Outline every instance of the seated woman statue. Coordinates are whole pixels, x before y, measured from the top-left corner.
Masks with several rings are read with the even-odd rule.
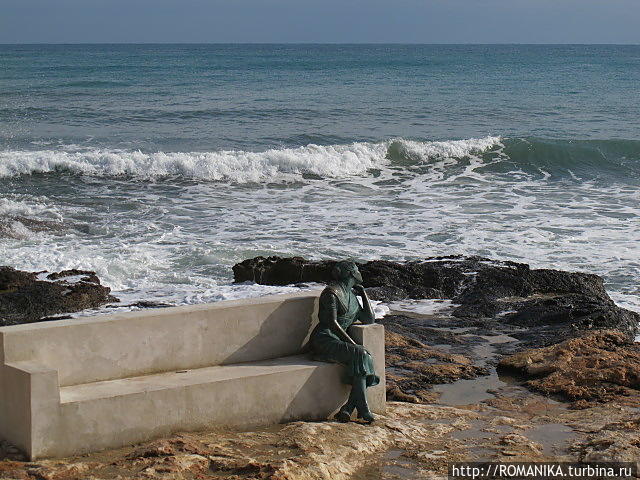
[[[357,417],[369,423],[375,419],[368,407],[365,388],[379,384],[380,380],[374,371],[373,358],[363,346],[357,344],[347,333],[348,327],[358,320],[366,324],[375,323],[375,318],[368,297],[362,285],[362,277],[355,263],[348,261],[340,261],[334,267],[332,273],[334,281],[329,284],[320,295],[319,308],[319,323],[310,335],[310,345],[314,360],[339,363],[346,366],[343,382],[352,386],[348,400],[334,417],[341,422],[348,422],[354,409],[357,409]],[[362,299],[362,307],[359,302],[357,296]]]

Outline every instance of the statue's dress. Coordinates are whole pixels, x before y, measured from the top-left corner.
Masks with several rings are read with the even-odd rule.
[[[321,294],[319,302],[319,322],[311,334],[309,342],[314,360],[338,363],[346,366],[343,382],[349,384],[353,384],[353,377],[360,376],[365,376],[367,386],[377,385],[381,380],[375,374],[373,360],[371,356],[362,346],[349,343],[339,338],[331,329],[332,319],[335,311],[338,323],[345,331],[365,314],[352,290],[346,292],[338,285],[329,285]]]

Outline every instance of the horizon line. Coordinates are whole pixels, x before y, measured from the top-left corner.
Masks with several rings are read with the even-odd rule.
[[[364,45],[369,45],[428,46],[640,46],[640,43],[543,43],[539,42],[533,43],[509,42],[477,43],[468,42],[460,43],[453,43],[435,42],[437,43],[421,42],[7,42],[9,43],[0,42],[0,46],[56,45],[60,46],[83,45]]]

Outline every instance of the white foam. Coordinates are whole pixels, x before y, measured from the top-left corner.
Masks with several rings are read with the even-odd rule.
[[[488,137],[449,141],[440,142],[436,141],[432,142],[419,142],[407,140],[399,140],[401,147],[408,157],[418,159],[424,161],[435,159],[458,158],[462,158],[474,154],[481,153],[491,148],[501,145],[501,137],[489,136]]]
[[[460,254],[526,262],[534,268],[553,268],[602,274],[614,299],[624,307],[640,310],[637,280],[640,276],[640,242],[636,242],[640,199],[634,180],[601,182],[547,176],[541,172],[525,172],[507,158],[499,168],[484,168],[501,159],[498,137],[452,142],[414,142],[397,140],[413,151],[411,163],[403,165],[386,158],[392,141],[327,147],[310,146],[257,153],[233,152],[145,154],[137,152],[81,150],[77,147],[50,151],[2,153],[0,170],[4,176],[62,167],[67,160],[76,171],[105,178],[70,179],[62,190],[49,188],[50,197],[25,196],[0,199],[0,214],[55,219],[80,228],[56,236],[45,232],[18,240],[0,238],[0,263],[31,271],[71,269],[93,270],[126,304],[145,299],[176,304],[198,303],[263,293],[268,287],[230,285],[232,264],[255,255],[299,255],[311,258],[407,259],[418,260],[430,256]],[[141,185],[136,181],[117,181],[107,176],[124,172],[150,180],[168,172],[194,178],[224,178],[226,182],[161,182]],[[238,188],[234,182],[257,180],[268,184]],[[304,173],[313,173],[326,179],[302,181]],[[296,184],[269,184],[278,179],[297,179]],[[490,155],[478,155],[484,147],[493,149]],[[50,186],[58,180],[52,177],[46,185]]]
[[[39,219],[43,219],[62,220],[62,217],[57,208],[45,203],[45,199],[32,198],[28,201],[17,199],[4,197],[0,197],[0,217],[5,216],[13,217],[14,216],[21,216]],[[0,164],[0,169],[3,167]]]
[[[446,142],[415,142],[399,139],[376,143],[354,143],[347,145],[318,146],[313,144],[297,148],[273,149],[262,152],[239,151],[148,153],[137,151],[95,149],[87,150],[79,149],[37,150],[33,151],[11,150],[0,151],[0,177],[5,177],[62,171],[91,176],[131,176],[143,179],[150,179],[175,176],[210,181],[230,181],[239,183],[273,181],[292,181],[300,179],[302,175],[309,174],[327,178],[342,178],[366,174],[370,170],[388,165],[387,152],[391,143],[402,144],[407,152],[423,161],[435,158],[463,157],[487,149],[499,142],[497,137]]]
[[[433,315],[446,313],[452,311],[457,306],[451,300],[443,299],[421,299],[419,300],[404,300],[390,303],[388,306],[391,311],[401,313],[403,312],[420,314],[421,315]]]
[[[388,305],[380,301],[374,300],[370,300],[371,305],[376,319],[381,319],[385,317],[391,311]]]

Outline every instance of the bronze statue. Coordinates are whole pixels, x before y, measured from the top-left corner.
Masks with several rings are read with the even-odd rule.
[[[341,422],[348,422],[354,409],[356,409],[358,418],[370,423],[375,419],[368,406],[366,396],[366,388],[377,384],[381,381],[375,373],[373,359],[363,346],[356,343],[347,333],[347,329],[357,320],[366,324],[375,323],[375,317],[368,298],[362,283],[362,277],[355,262],[341,261],[334,266],[332,273],[334,281],[329,284],[320,295],[319,312],[319,323],[310,335],[310,346],[314,360],[339,363],[345,365],[344,383],[353,385],[348,400],[334,417]],[[357,295],[362,299],[362,307],[358,301]]]

